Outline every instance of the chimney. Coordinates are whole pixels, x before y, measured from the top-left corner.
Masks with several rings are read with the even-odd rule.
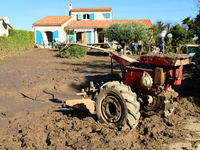
[[[69,15],[71,16],[72,3],[70,3],[68,4],[69,10]]]
[[[72,8],[72,3],[69,3],[69,12]]]

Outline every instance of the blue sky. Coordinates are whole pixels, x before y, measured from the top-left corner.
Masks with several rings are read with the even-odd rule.
[[[31,31],[31,27],[33,23],[47,16],[62,16],[69,15],[68,10],[68,4],[72,2],[73,8],[109,7],[112,7],[113,11],[113,15],[114,19],[150,19],[154,25],[157,21],[170,22],[174,24],[181,24],[182,20],[189,16],[193,18],[198,14],[197,5],[194,3],[198,0],[136,0],[77,0],[32,0],[34,1],[26,0],[6,0],[1,2],[0,7],[0,17],[8,17],[10,20],[10,24],[16,29],[26,30]]]

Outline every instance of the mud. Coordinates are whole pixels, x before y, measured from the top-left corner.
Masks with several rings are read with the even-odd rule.
[[[200,78],[199,71],[191,66],[185,66],[183,75],[184,79],[182,85],[173,87],[179,94],[179,99],[173,115],[167,118],[160,118],[155,115],[149,115],[142,112],[138,126],[133,131],[120,131],[105,124],[98,123],[96,116],[86,111],[79,110],[63,105],[66,100],[81,98],[75,94],[92,80],[93,80],[97,86],[105,82],[113,80],[118,80],[119,76],[112,77],[107,75],[110,73],[110,59],[107,53],[103,53],[93,50],[88,50],[87,56],[82,59],[76,59],[72,60],[60,58],[57,49],[34,49],[28,52],[14,56],[3,58],[0,62],[0,73],[1,71],[0,81],[0,149],[12,150],[15,149],[32,149],[37,150],[45,149],[68,150],[92,150],[96,149],[129,150],[137,149],[174,150],[193,150],[200,149],[200,100],[200,86],[199,88]],[[117,75],[120,71],[116,62],[114,71]]]

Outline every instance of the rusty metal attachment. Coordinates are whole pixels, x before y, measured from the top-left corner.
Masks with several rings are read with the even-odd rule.
[[[98,89],[95,87],[93,81],[91,81],[89,87],[83,89],[82,88],[80,93],[76,93],[76,95],[79,95],[83,97],[87,96],[92,95],[93,98],[95,94]]]

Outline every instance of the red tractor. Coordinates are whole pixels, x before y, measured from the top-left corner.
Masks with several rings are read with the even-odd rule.
[[[97,116],[99,121],[110,125],[119,128],[125,127],[126,128],[133,129],[137,126],[139,119],[141,110],[145,110],[152,113],[165,117],[171,115],[174,109],[174,103],[178,98],[178,93],[173,90],[171,86],[174,85],[180,85],[182,81],[182,77],[183,65],[190,64],[191,60],[191,56],[184,54],[179,54],[169,53],[165,54],[151,53],[141,56],[139,61],[126,56],[121,56],[117,53],[110,52],[111,61],[113,59],[121,64],[121,69],[123,78],[123,82],[116,81],[108,82],[102,85],[97,91],[92,88],[95,93],[93,99],[95,102],[95,108]]]
[[[110,125],[119,128],[126,127],[124,128],[134,129],[137,125],[139,120],[141,108],[159,115],[165,117],[169,116],[173,112],[174,108],[174,103],[178,98],[178,93],[173,90],[171,86],[174,85],[180,85],[182,80],[183,65],[190,64],[192,57],[186,54],[176,54],[172,53],[164,54],[159,54],[151,53],[141,56],[139,61],[132,59],[126,56],[121,56],[116,53],[110,53],[110,57],[121,64],[121,69],[123,78],[123,82],[116,81],[108,82],[102,85],[95,94],[93,99],[95,102],[95,108],[97,116],[99,121]]]

